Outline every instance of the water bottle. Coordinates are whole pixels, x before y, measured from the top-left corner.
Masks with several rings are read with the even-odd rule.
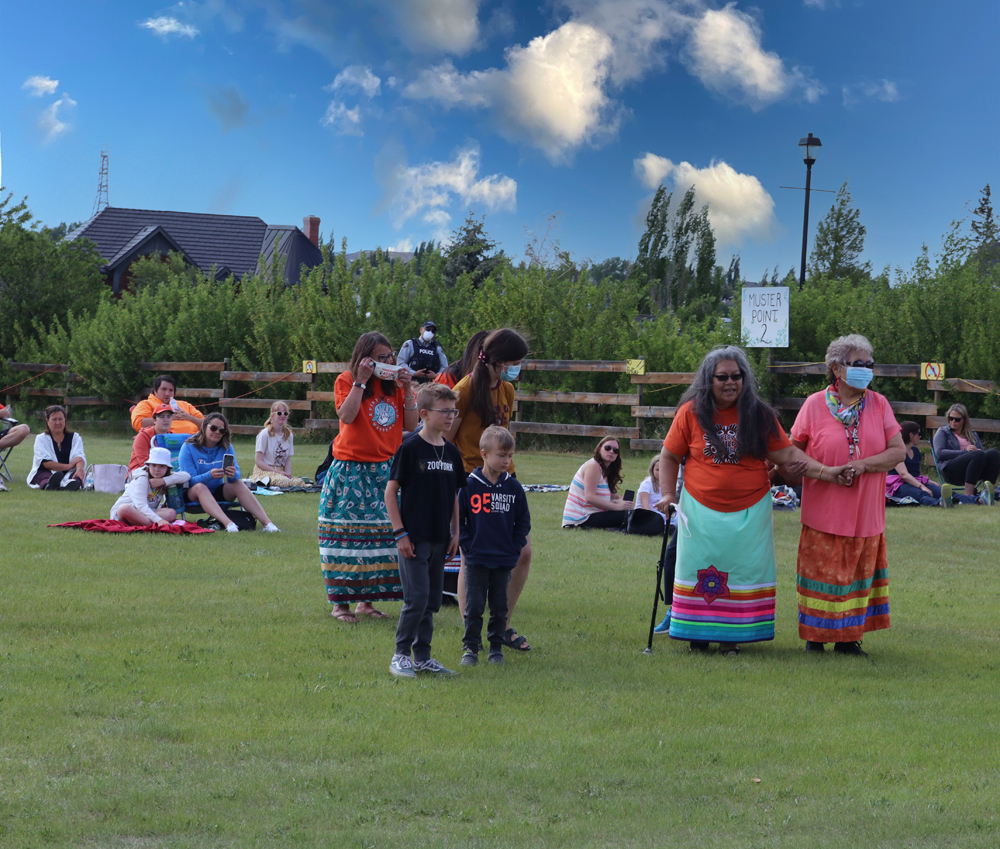
[[[167,488],[166,506],[179,514],[185,511],[185,503],[180,485],[172,485]]]
[[[179,405],[175,398],[171,397],[170,402],[170,408],[175,412],[181,411]]]
[[[84,491],[94,491],[94,484],[93,480],[94,476],[93,469],[92,465],[87,468],[85,477],[84,486]]]

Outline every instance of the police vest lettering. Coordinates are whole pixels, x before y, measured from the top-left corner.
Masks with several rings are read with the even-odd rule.
[[[413,349],[413,353],[409,361],[409,367],[416,372],[425,369],[430,369],[435,372],[439,372],[441,363],[438,351],[439,347],[437,343],[432,341],[429,345],[424,343],[421,339],[417,338],[410,341]]]
[[[515,495],[506,493],[483,493],[482,495],[475,493],[470,496],[470,505],[473,513],[477,514],[481,512],[486,513],[506,513],[511,511],[515,502]]]

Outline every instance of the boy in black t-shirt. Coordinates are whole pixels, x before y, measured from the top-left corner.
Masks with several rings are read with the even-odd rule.
[[[458,548],[458,491],[466,482],[463,460],[457,448],[442,437],[450,429],[458,412],[456,407],[457,395],[444,384],[429,383],[420,388],[416,399],[423,428],[401,445],[394,457],[385,494],[387,513],[394,528],[403,594],[403,605],[397,628],[395,653],[389,666],[393,675],[412,678],[419,672],[447,675],[456,675],[430,656],[434,614],[439,610],[442,596],[445,557],[454,555]]]

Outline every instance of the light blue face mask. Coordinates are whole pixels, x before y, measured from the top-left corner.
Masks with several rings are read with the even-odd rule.
[[[521,369],[521,364],[509,365],[504,367],[501,376],[504,381],[513,381],[517,379]]]
[[[846,370],[845,382],[852,387],[861,390],[866,390],[874,376],[873,369],[849,366]]]

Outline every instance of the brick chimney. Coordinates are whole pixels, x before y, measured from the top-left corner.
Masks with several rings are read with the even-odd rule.
[[[312,243],[318,247],[319,243],[319,238],[320,218],[316,216],[311,215],[303,218],[303,232]]]

